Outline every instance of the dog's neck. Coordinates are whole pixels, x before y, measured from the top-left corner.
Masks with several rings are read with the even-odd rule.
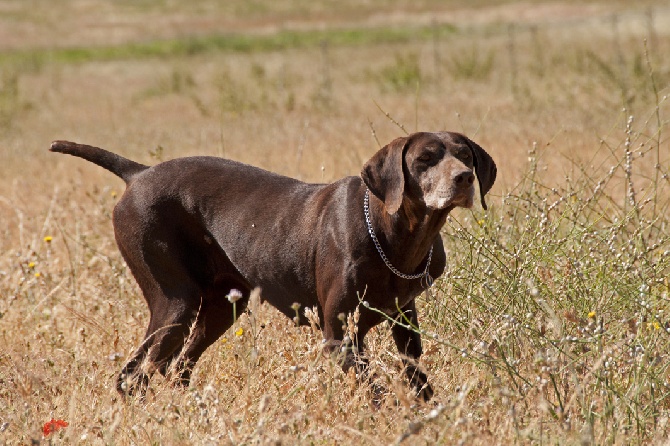
[[[379,239],[383,240],[385,252],[393,264],[401,271],[409,274],[414,272],[425,260],[435,240],[446,221],[447,216],[454,206],[450,206],[444,209],[437,210],[429,209],[422,203],[417,203],[404,198],[401,206],[395,214],[389,214],[383,202],[370,193],[370,211],[372,223]]]

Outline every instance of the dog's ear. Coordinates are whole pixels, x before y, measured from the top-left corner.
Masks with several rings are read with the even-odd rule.
[[[404,190],[403,158],[409,137],[401,137],[396,139],[378,151],[364,166],[361,173],[361,177],[368,188],[376,197],[383,201],[388,213],[393,214],[397,212],[402,202]]]
[[[485,210],[488,209],[485,200],[485,194],[489,192],[495,181],[497,174],[497,168],[495,163],[489,154],[477,144],[473,141],[466,137],[468,145],[472,151],[475,171],[479,183],[480,195],[482,206]]]

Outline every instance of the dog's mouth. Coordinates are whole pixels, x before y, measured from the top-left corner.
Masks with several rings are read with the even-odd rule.
[[[436,210],[441,210],[450,207],[456,207],[471,208],[474,204],[474,187],[470,187],[464,190],[451,190],[441,193],[437,193],[424,197],[424,202],[429,209]]]
[[[472,208],[474,204],[474,188],[470,187],[468,190],[458,194],[454,199],[451,204],[454,206],[466,208]]]

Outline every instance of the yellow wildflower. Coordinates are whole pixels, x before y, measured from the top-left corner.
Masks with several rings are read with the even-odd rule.
[[[33,275],[37,278],[41,277],[41,273],[39,272],[37,272]]]
[[[53,237],[51,236],[45,236],[43,240],[45,241],[43,242],[50,243],[53,239]]]
[[[594,311],[590,311],[592,312],[589,312],[587,316],[588,316],[589,319],[592,319],[596,317],[596,312]]]
[[[244,332],[243,328],[241,326],[240,329],[239,327],[237,331],[236,329],[235,335],[239,337],[243,336]]]
[[[33,269],[35,266],[35,262],[31,262],[28,264],[28,268]]]

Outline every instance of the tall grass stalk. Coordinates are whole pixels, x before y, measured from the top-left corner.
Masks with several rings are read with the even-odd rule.
[[[624,140],[617,149],[611,168],[599,172],[584,168],[557,188],[544,185],[537,167],[539,153],[535,147],[529,153],[527,174],[520,185],[486,215],[474,211],[464,218],[449,218],[445,241],[448,252],[464,254],[450,256],[449,271],[437,286],[450,299],[427,301],[428,329],[438,343],[447,339],[464,362],[470,361],[483,373],[478,384],[484,393],[507,395],[509,410],[519,415],[520,441],[536,440],[541,431],[552,425],[556,432],[581,433],[596,443],[645,442],[666,434],[670,396],[668,353],[670,346],[670,308],[668,274],[670,270],[670,240],[668,216],[657,210],[665,206],[670,192],[667,181],[639,173],[648,170],[649,159],[641,155],[649,141],[631,115],[626,122]],[[473,409],[477,417],[485,417],[485,408]]]

